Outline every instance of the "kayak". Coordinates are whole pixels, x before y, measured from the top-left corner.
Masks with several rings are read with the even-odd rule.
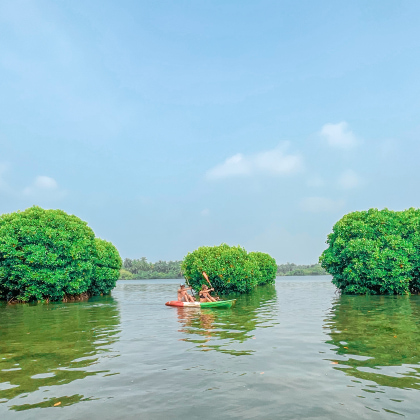
[[[170,301],[165,303],[166,306],[182,307],[211,308],[231,308],[234,304],[236,302],[236,298],[232,300],[224,300],[213,302],[188,302],[174,301]]]

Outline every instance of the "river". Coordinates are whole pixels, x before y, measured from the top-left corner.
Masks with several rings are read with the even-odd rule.
[[[165,307],[164,302],[175,299],[178,280],[119,281],[111,296],[94,298],[86,302],[24,305],[0,305],[0,419],[7,419],[154,419],[182,418],[193,419],[368,419],[418,418],[420,407],[420,296],[388,297],[339,296],[327,275],[315,277],[280,277],[274,286],[259,287],[254,294],[239,296],[233,309],[205,309]]]

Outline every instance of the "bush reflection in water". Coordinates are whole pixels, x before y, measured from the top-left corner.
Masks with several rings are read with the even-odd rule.
[[[224,297],[224,299],[237,299],[236,305],[229,309],[221,309],[177,308],[178,314],[178,319],[182,326],[180,331],[188,334],[187,338],[181,340],[196,344],[197,350],[206,351],[213,350],[237,356],[253,354],[254,350],[247,349],[240,345],[253,337],[252,331],[258,328],[271,327],[275,325],[277,314],[276,304],[277,300],[276,290],[274,285],[259,286],[250,294],[236,296],[232,295]]]
[[[109,346],[118,339],[120,317],[117,305],[111,297],[97,297],[85,302],[62,304],[30,304],[2,307],[2,318],[0,326],[0,404],[18,396],[23,397],[38,390],[42,387],[44,392],[50,387],[66,384],[78,379],[104,372],[95,371],[92,367],[105,352],[110,357]],[[22,410],[36,407],[51,406],[55,400],[60,401],[62,405],[68,405],[83,400],[83,395],[66,396],[58,398],[47,397],[47,392],[39,403],[13,406],[14,410]]]
[[[373,381],[378,385],[408,389],[420,389],[420,352],[418,347],[420,327],[420,296],[343,296],[336,300],[324,327],[331,330],[329,334],[331,338],[328,342],[336,347],[335,351],[338,357],[333,361],[338,363],[336,368],[358,379]]]

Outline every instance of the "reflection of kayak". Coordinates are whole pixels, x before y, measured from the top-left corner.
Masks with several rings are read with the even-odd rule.
[[[233,305],[236,301],[236,299],[232,299],[234,300],[224,300],[213,302],[188,302],[172,301],[166,302],[165,306],[185,307],[189,307],[216,308],[229,308],[233,306]]]

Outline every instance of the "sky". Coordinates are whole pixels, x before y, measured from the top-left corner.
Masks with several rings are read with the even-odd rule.
[[[316,264],[333,226],[345,213],[375,207],[396,210],[420,206],[420,141],[420,2],[416,0],[288,1],[215,0],[211,1],[0,0],[0,214],[37,206],[60,209],[86,220],[97,236],[114,243],[123,258],[147,257],[149,261],[178,260],[201,245],[240,245],[249,251],[267,252],[280,263]]]

